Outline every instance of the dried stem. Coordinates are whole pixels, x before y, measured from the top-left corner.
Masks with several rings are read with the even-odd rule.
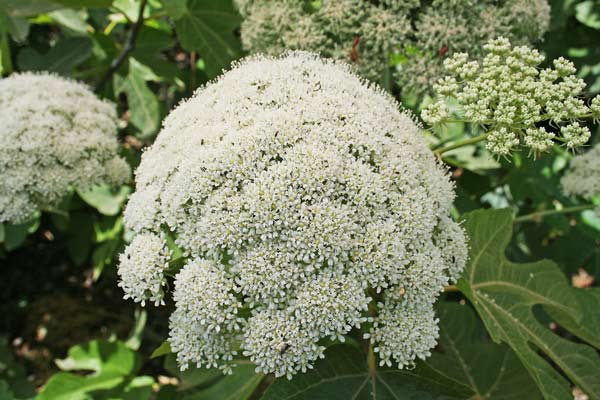
[[[117,71],[127,58],[131,52],[135,49],[136,41],[139,31],[144,21],[143,14],[148,0],[142,0],[140,4],[137,20],[129,32],[126,43],[121,52],[115,60],[113,60],[109,68],[102,77],[96,86],[95,92],[99,92],[113,75]]]

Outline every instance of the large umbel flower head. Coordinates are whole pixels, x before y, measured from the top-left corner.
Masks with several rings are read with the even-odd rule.
[[[257,370],[287,377],[308,369],[323,353],[322,339],[329,338],[340,340],[354,328],[361,326],[377,345],[381,363],[405,366],[428,355],[437,338],[437,322],[432,308],[437,295],[448,282],[458,277],[466,260],[464,231],[448,215],[455,194],[447,175],[431,154],[411,117],[400,111],[392,98],[353,75],[347,66],[323,61],[310,53],[294,52],[279,58],[255,57],[245,60],[170,113],[154,145],[144,155],[136,174],[137,188],[125,211],[125,225],[137,235],[124,254],[119,270],[126,296],[161,303],[167,285],[163,274],[172,270],[167,243],[171,237],[184,254],[185,264],[175,278],[173,298],[176,306],[170,322],[170,343],[182,368],[192,364],[230,371],[234,357],[246,356],[257,365]]]
[[[550,8],[547,0],[326,0],[319,1],[295,0],[234,0],[242,16],[241,37],[244,48],[251,53],[262,53],[277,55],[287,49],[312,51],[326,57],[347,62],[353,65],[361,76],[374,81],[380,81],[394,58],[400,61],[398,73],[394,76],[402,90],[422,94],[431,91],[432,86],[443,72],[443,59],[457,52],[468,51],[476,56],[483,52],[481,44],[488,40],[502,35],[520,44],[530,44],[540,39],[548,28],[550,19]]]
[[[389,68],[391,54],[400,52],[412,28],[407,10],[414,7],[414,2],[383,1],[378,4],[365,0],[326,0],[319,2],[300,0],[234,0],[242,16],[241,37],[243,46],[248,52],[278,55],[287,49],[309,51],[318,53],[322,56],[352,63],[361,76],[374,81],[379,81],[384,71]]]
[[[0,222],[20,223],[30,218],[39,209],[54,207],[73,188],[84,189],[94,184],[105,183],[116,185],[126,182],[131,174],[128,164],[118,156],[117,127],[117,116],[113,105],[99,99],[83,84],[50,74],[23,73],[13,75],[0,81]]]

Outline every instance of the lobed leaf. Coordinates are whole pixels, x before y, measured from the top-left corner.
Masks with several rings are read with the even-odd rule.
[[[199,54],[206,62],[206,72],[210,79],[216,76],[234,60],[238,59],[242,55],[240,42],[234,34],[234,30],[239,26],[240,17],[233,7],[230,0],[188,0],[187,7],[183,10],[180,1],[178,7],[168,7],[167,11],[173,12],[173,17],[177,18],[175,22],[177,33],[183,47],[187,50],[192,51],[197,50]]]
[[[533,307],[540,305],[552,316],[565,322],[573,334],[592,343],[597,343],[600,333],[600,326],[597,319],[591,320],[588,306],[582,305],[589,300],[586,294],[570,286],[557,266],[551,261],[518,264],[508,261],[504,252],[511,238],[513,221],[512,210],[479,210],[466,215],[465,224],[470,240],[470,261],[458,286],[474,305],[492,338],[497,342],[505,342],[513,349],[538,386],[546,399],[572,399],[570,384],[548,361],[541,353],[550,359],[572,382],[594,398],[600,398],[600,358],[593,348],[585,344],[575,343],[559,336],[537,320]]]

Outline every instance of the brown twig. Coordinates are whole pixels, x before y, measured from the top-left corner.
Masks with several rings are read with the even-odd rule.
[[[121,52],[115,60],[113,60],[109,68],[102,77],[95,88],[95,92],[99,92],[113,75],[120,67],[127,58],[131,52],[135,49],[136,41],[139,31],[144,21],[143,14],[148,0],[142,0],[140,6],[137,20],[129,32],[126,43]]]

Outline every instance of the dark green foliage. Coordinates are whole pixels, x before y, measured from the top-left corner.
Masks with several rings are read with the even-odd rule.
[[[415,369],[402,371],[391,368],[368,367],[365,355],[361,350],[347,345],[337,345],[327,349],[325,359],[317,363],[314,371],[298,376],[291,381],[284,379],[277,380],[266,392],[263,399],[267,400],[350,399],[448,399],[484,398],[493,399],[537,399],[541,397],[535,385],[513,352],[505,346],[500,346],[489,342],[482,326],[469,306],[452,303],[442,303],[439,310],[441,335],[439,349],[427,360],[419,362]]]

